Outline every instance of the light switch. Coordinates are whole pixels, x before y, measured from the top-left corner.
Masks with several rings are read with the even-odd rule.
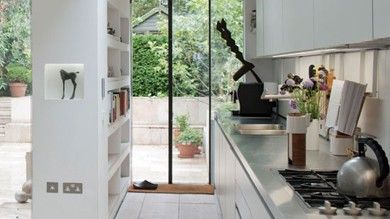
[[[58,183],[56,182],[47,182],[47,193],[58,193]]]

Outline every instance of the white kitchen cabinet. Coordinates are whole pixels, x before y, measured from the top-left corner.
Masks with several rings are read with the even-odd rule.
[[[264,0],[256,0],[256,55],[259,56],[264,56],[264,24],[263,26],[264,20],[264,14],[263,16],[264,9],[264,5],[263,7]]]
[[[322,48],[335,46],[372,40],[372,32],[373,28],[372,23],[372,19],[373,15],[372,10],[372,0],[345,0],[341,1],[337,0],[314,0],[314,48]]]
[[[375,39],[380,38],[390,37],[390,15],[389,11],[390,7],[390,1],[388,0],[373,0],[373,10],[374,14],[373,18],[374,30],[374,37]]]
[[[224,145],[226,152],[226,170],[225,168],[226,174],[226,215],[225,219],[234,219],[235,211],[235,174],[236,166],[235,168],[236,163],[236,159],[235,156],[230,148],[230,146],[226,140]]]
[[[314,15],[313,8],[314,0],[283,0],[283,51],[288,52],[299,51],[312,49],[314,46],[314,40],[313,19]]]
[[[283,0],[263,0],[263,26],[264,32],[263,30],[264,42],[264,55],[270,55],[277,54],[283,52]]]
[[[261,218],[263,219],[272,218],[268,211],[266,206],[262,199],[257,192],[256,188],[254,186],[232,150],[220,127],[216,125],[215,137],[216,165],[215,183],[216,191],[222,214],[224,219],[254,219]]]
[[[242,195],[242,190],[238,184],[236,182],[235,193],[235,201],[236,215],[236,219],[247,219],[252,218],[250,210],[248,204],[247,204],[243,194]]]
[[[241,188],[241,191],[249,209],[250,209],[251,217],[252,219],[258,218],[267,219],[272,217],[268,211],[266,205],[261,198],[255,188],[250,179],[241,165],[237,159],[236,161],[236,182],[238,186],[235,188]]]

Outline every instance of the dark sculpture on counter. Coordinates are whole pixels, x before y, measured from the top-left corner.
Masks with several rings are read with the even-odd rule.
[[[238,97],[240,107],[239,113],[233,112],[234,115],[244,116],[265,117],[271,117],[273,114],[272,107],[276,104],[266,100],[261,99],[264,89],[264,84],[260,78],[253,69],[255,68],[255,65],[245,60],[236,43],[227,27],[226,21],[223,19],[217,22],[217,30],[221,33],[221,37],[225,40],[227,45],[235,55],[236,58],[243,64],[241,68],[233,75],[233,79],[237,81],[243,76],[247,73],[251,72],[257,82],[251,83],[246,82],[244,83],[240,83],[237,91],[231,92],[236,96],[232,98],[234,99]]]
[[[64,99],[65,95],[65,82],[70,79],[73,85],[73,92],[71,97],[70,98],[70,99],[74,99],[75,95],[75,91],[77,86],[76,80],[77,76],[78,73],[79,75],[79,72],[66,72],[65,70],[61,69],[60,71],[61,81],[62,79],[63,90],[63,94],[61,99]]]
[[[233,39],[232,38],[230,30],[228,30],[226,22],[223,18],[222,20],[217,22],[217,30],[221,33],[221,37],[226,41],[227,45],[236,56],[235,56],[243,65],[233,76],[234,81],[238,81],[242,76],[248,72],[251,72],[254,77],[258,83],[263,84],[262,80],[260,79],[253,69],[254,69],[255,65],[245,60],[243,56],[242,52],[239,51],[239,47],[236,44],[235,40]]]

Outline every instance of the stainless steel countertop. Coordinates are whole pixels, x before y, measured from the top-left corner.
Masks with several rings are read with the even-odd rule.
[[[238,133],[232,128],[234,124],[241,123],[254,123],[259,122],[258,120],[229,117],[230,118],[217,118],[216,121],[222,129],[234,153],[243,166],[255,187],[266,203],[271,213],[277,218],[299,219],[314,218],[332,219],[347,218],[390,218],[390,216],[384,217],[376,217],[368,215],[368,211],[363,211],[362,216],[352,216],[344,215],[343,210],[338,210],[337,215],[333,216],[322,215],[318,213],[318,209],[309,207],[298,197],[290,186],[284,180],[277,171],[285,168],[297,169],[288,165],[287,156],[287,135],[279,136],[262,136],[242,135]],[[317,151],[307,151],[305,169],[326,170],[338,170],[345,161],[345,157],[329,155],[329,143],[320,137],[320,149]],[[284,120],[277,121],[283,124]]]

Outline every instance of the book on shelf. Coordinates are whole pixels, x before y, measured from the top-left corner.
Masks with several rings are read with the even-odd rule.
[[[109,122],[112,123],[116,122],[121,116],[125,116],[128,111],[129,107],[129,89],[120,89],[122,90],[118,91],[109,92],[110,103],[109,118]]]
[[[335,80],[333,83],[328,109],[327,117],[326,122],[326,126],[344,134],[351,136],[353,135],[357,125],[361,112],[364,102],[366,89],[367,85],[354,82],[346,80],[347,81]]]

